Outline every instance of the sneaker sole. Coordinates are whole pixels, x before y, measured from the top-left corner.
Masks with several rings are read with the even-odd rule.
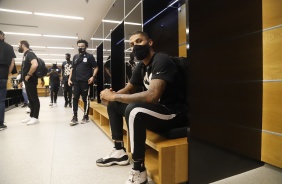
[[[129,158],[128,160],[119,162],[117,161],[115,161],[103,164],[101,163],[96,163],[97,166],[104,167],[108,167],[114,165],[125,166],[130,164]]]
[[[70,126],[74,126],[78,124],[78,122],[74,123],[72,123],[71,121]]]
[[[37,123],[27,124],[29,123],[26,124],[27,126],[32,125],[38,124],[40,122],[35,122]]]
[[[89,122],[89,120],[85,121],[82,121],[79,123],[84,124],[85,124]]]

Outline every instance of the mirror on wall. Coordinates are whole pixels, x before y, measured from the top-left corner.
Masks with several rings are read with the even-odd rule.
[[[124,0],[116,0],[111,7],[108,12],[104,19],[102,20],[103,26],[103,33],[104,37],[103,42],[103,62],[104,70],[103,68],[104,76],[104,88],[108,88],[112,87],[112,81],[111,76],[112,78],[111,70],[111,66],[112,66],[111,62],[113,61],[111,57],[111,34],[114,29],[121,23],[124,17]]]
[[[135,67],[137,62],[134,58],[131,53],[132,51],[129,45],[129,39],[131,34],[136,31],[142,31],[142,1],[138,0],[132,1],[128,0],[124,0],[126,1],[125,10],[125,12],[128,12],[124,20],[125,43],[125,66],[126,76],[125,74],[126,80],[125,78],[126,84],[130,79],[133,71]]]

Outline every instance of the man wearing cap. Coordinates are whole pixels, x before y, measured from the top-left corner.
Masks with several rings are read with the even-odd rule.
[[[70,73],[70,71],[72,66],[71,59],[70,61],[71,56],[68,52],[66,55],[66,62],[65,60],[62,64],[62,80],[63,88],[65,103],[64,107],[68,107],[66,106],[69,105],[69,107],[72,107],[72,86],[69,86],[68,84],[68,80]]]
[[[5,42],[4,39],[5,39],[5,35],[0,29],[0,130],[3,130],[7,128],[6,124],[5,126],[4,124],[5,106],[5,102],[7,90],[7,82],[9,73],[11,73],[14,67],[14,58],[16,58],[15,54],[13,50],[13,47]]]

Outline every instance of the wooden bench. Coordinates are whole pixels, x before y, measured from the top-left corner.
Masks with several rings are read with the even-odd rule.
[[[175,184],[184,182],[188,181],[188,148],[187,137],[184,138],[170,139],[164,137],[151,131],[147,130],[146,141],[145,165],[146,165],[148,175],[153,179],[156,184]],[[90,110],[92,114],[88,116],[93,120],[96,125],[101,128],[105,134],[111,138],[111,134],[109,122],[109,118],[106,107],[102,105],[95,102],[91,102],[90,106]],[[125,146],[130,156],[130,143],[126,124],[124,119],[124,127],[123,125],[124,133],[124,140]],[[83,109],[83,103],[81,99],[79,102],[79,106]]]

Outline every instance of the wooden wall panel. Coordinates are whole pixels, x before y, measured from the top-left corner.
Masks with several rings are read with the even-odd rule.
[[[282,79],[282,51],[281,53],[282,45],[282,27],[266,31],[263,32],[263,79],[265,80],[269,80]],[[281,15],[282,18],[282,13]],[[282,8],[281,11],[282,12]]]
[[[282,136],[280,136],[263,132],[262,135],[262,161],[276,166],[282,168]]]
[[[179,23],[178,21],[179,39],[179,56],[186,57],[187,57],[187,49],[186,45],[187,41],[186,34],[186,6],[185,4],[180,7],[180,11],[178,13],[178,17]]]
[[[263,124],[262,129],[265,130],[282,134],[282,82],[265,82],[263,85]],[[282,151],[281,154],[282,156]]]
[[[282,24],[282,1],[280,0],[263,0],[263,29],[275,26]]]
[[[282,168],[282,110],[282,82],[279,81],[282,79],[282,51],[281,53],[282,45],[282,1],[280,0],[262,0],[263,4],[263,72],[263,80],[273,80],[272,82],[266,81],[263,84],[263,104],[262,131],[263,129],[262,137],[261,160],[265,162]]]

